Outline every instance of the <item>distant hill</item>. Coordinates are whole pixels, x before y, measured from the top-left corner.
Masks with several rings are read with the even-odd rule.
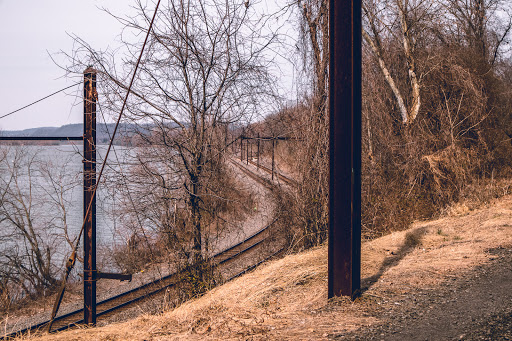
[[[70,124],[59,127],[44,127],[10,131],[0,131],[0,136],[13,137],[11,136],[34,137],[42,137],[57,136],[74,137],[83,135],[83,124],[79,123],[77,124]],[[132,124],[121,123],[118,129],[114,143],[121,143],[121,141],[131,137],[137,132],[143,131],[147,132],[149,128],[148,126],[143,127]],[[97,133],[96,138],[98,143],[108,143],[115,126],[114,122],[106,124],[102,123],[97,125]]]

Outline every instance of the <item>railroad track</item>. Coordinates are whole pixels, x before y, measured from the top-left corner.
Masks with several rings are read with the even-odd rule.
[[[297,186],[297,182],[294,180],[282,174],[275,171],[274,170],[274,175],[278,181],[281,181],[290,186],[295,187]],[[261,169],[269,174],[272,174],[272,169],[269,168],[263,165],[258,163],[251,160],[247,160],[248,162],[249,163]]]
[[[148,299],[174,286],[179,281],[179,273],[173,273],[133,289],[99,302],[96,305],[98,319],[103,319],[124,309]],[[276,221],[275,219],[273,222],[256,232],[244,240],[212,256],[211,259],[215,266],[219,266],[224,265],[236,259],[241,255],[263,243],[270,235],[270,228]],[[65,330],[76,325],[83,324],[83,309],[79,309],[69,313],[56,317],[53,322],[52,332]],[[0,338],[0,340],[8,340],[27,333],[45,330],[50,321],[48,320],[15,332],[10,333]],[[263,262],[275,256],[283,251],[283,248],[277,252],[228,279],[229,280],[233,279],[254,268]]]
[[[259,176],[240,164],[236,161],[230,160],[231,163],[239,169],[245,174],[252,179],[271,190],[275,187],[274,186],[270,181]]]
[[[173,273],[120,294],[98,302],[96,306],[98,319],[103,319],[122,310],[148,299],[176,285],[179,279],[179,273]],[[221,266],[226,264],[252,249],[263,243],[270,235],[269,231],[271,226],[277,221],[274,221],[242,241],[212,256],[211,258],[215,266]],[[69,313],[56,317],[53,322],[52,332],[65,330],[76,325],[83,324],[83,309],[79,309]],[[44,330],[48,325],[50,321],[48,320],[0,337],[0,340],[8,340],[32,332]],[[268,180],[264,179],[242,166],[236,162],[231,160],[231,162],[235,165],[245,174],[266,187],[272,189],[274,185]],[[284,251],[284,247],[268,257],[238,273],[228,279],[229,280],[236,278],[249,271],[266,261],[278,255]],[[275,172],[280,180],[290,185],[295,186],[295,181]],[[259,164],[260,168],[271,174],[272,170]],[[249,160],[252,164],[257,165],[254,161]]]

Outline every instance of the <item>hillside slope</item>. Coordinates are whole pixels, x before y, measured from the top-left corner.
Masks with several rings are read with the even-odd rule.
[[[397,232],[372,241],[363,242],[362,251],[363,295],[354,302],[343,298],[327,301],[327,250],[325,246],[278,260],[262,266],[254,271],[172,311],[156,316],[144,316],[129,322],[98,328],[74,330],[41,337],[37,340],[271,340],[377,339],[480,339],[500,339],[509,333],[512,299],[512,196],[507,196],[486,207],[471,211],[461,206],[450,216],[430,222],[416,222],[409,231]]]
[[[44,127],[13,131],[0,131],[0,136],[12,137],[14,136],[21,137],[19,136],[28,137],[47,137],[51,136],[70,137],[78,137],[83,135],[84,126],[80,123],[76,124],[69,124],[58,127]],[[116,141],[123,137],[130,137],[139,132],[148,133],[148,127],[125,123],[121,123],[119,126]],[[96,134],[97,140],[101,143],[108,143],[111,135],[115,127],[115,123],[107,123],[107,124],[98,121]]]

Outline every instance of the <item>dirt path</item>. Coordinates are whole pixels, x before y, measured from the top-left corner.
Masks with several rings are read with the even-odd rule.
[[[493,257],[491,263],[478,267],[461,278],[453,278],[453,282],[434,290],[420,290],[411,292],[408,296],[379,311],[371,315],[385,323],[364,327],[357,331],[345,334],[331,335],[330,339],[339,340],[351,339],[366,340],[512,340],[512,247],[490,249],[489,254]]]

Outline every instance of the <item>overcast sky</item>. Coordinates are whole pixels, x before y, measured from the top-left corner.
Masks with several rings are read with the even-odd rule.
[[[68,34],[79,36],[97,50],[104,50],[108,47],[114,48],[119,46],[118,39],[122,26],[113,18],[98,7],[105,7],[122,17],[133,13],[129,0],[0,0],[0,103],[0,116],[4,115],[65,87],[73,84],[77,80],[64,77],[64,71],[53,62],[49,54],[54,56],[61,50],[71,54],[73,47],[73,40]],[[77,86],[0,120],[0,130],[18,130],[37,127],[59,126],[72,123],[79,123],[83,121],[81,84]],[[278,0],[263,0],[258,4],[265,13],[272,13],[276,11]],[[292,84],[293,72],[290,67],[285,65],[278,76],[282,82]],[[289,96],[293,91],[287,90]]]
[[[121,29],[120,24],[106,13],[97,8],[104,5],[116,13],[129,13],[129,0],[110,0],[106,1],[94,0],[0,0],[0,103],[0,116],[5,114],[69,85],[74,84],[72,80],[63,77],[64,72],[53,63],[48,53],[55,53],[61,50],[72,52],[72,40],[67,34],[75,34],[87,41],[96,49],[104,49],[108,46],[116,46],[116,39]],[[80,85],[19,112],[0,120],[0,130],[14,130],[45,126],[60,126],[65,124],[82,122],[82,113],[81,98],[77,101],[75,96],[80,94]],[[74,102],[79,103],[73,107]]]

